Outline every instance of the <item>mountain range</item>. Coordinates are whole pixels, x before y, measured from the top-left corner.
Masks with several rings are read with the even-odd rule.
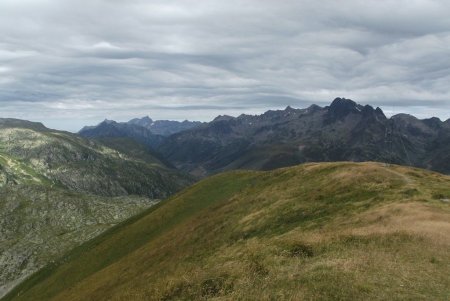
[[[165,137],[178,132],[194,128],[200,126],[202,122],[192,122],[186,120],[182,122],[165,120],[159,120],[153,121],[150,117],[146,116],[146,117],[133,119],[127,122],[118,122],[106,119],[102,122],[95,126],[85,126],[78,132],[81,136],[89,138],[112,138],[129,137],[145,145],[155,148],[163,141]]]
[[[345,161],[376,161],[421,167],[445,173],[450,173],[450,119],[443,122],[437,118],[419,119],[407,114],[399,114],[387,118],[381,109],[367,105],[363,106],[349,99],[337,98],[328,106],[324,107],[313,105],[305,109],[296,109],[289,107],[283,110],[268,111],[261,115],[219,116],[209,123],[197,123],[192,128],[183,130],[167,136],[161,136],[144,129],[143,125],[148,123],[141,119],[128,123],[103,122],[95,128],[81,130],[80,135],[93,138],[98,137],[130,137],[147,145],[173,166],[197,176],[201,177],[227,170],[242,169],[266,170],[308,162]]]

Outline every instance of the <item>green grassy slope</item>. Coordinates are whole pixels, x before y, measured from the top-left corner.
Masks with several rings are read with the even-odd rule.
[[[450,232],[450,177],[418,169],[372,163],[323,163],[303,165],[267,172],[231,172],[209,178],[163,202],[137,217],[127,221],[73,251],[62,260],[36,274],[9,294],[4,300],[197,300],[214,298],[218,300],[290,300],[309,299],[322,300],[383,299],[396,300],[413,299],[444,300],[450,298],[449,262]]]

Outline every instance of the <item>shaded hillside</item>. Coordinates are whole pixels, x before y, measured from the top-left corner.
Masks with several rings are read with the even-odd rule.
[[[324,108],[314,105],[306,109],[295,109],[288,107],[284,110],[267,112],[261,115],[242,115],[238,117],[220,116],[208,124],[170,136],[161,143],[157,150],[176,166],[195,175],[203,176],[225,170],[240,169],[248,169],[265,170],[307,162],[340,161],[377,161],[421,167],[450,174],[450,120],[443,122],[436,118],[421,120],[409,115],[400,114],[387,119],[380,108],[375,109],[369,105],[363,106],[345,98],[336,98],[331,105]]]
[[[17,120],[4,119],[0,121],[0,155],[3,154],[29,167],[56,185],[67,188],[73,191],[90,193],[101,195],[112,196],[134,194],[147,196],[151,198],[164,198],[191,183],[191,179],[178,171],[168,168],[157,159],[151,160],[149,153],[146,158],[139,159],[128,154],[108,147],[98,142],[86,139],[70,133],[51,130],[46,128],[41,124]]]
[[[318,163],[265,172],[233,172],[217,175],[203,181],[152,208],[139,217],[134,218],[69,253],[63,260],[37,273],[3,300],[204,300],[214,298],[230,300],[356,300],[379,299],[400,300],[411,299],[444,300],[448,298],[450,283],[448,266],[450,241],[450,177],[418,169],[375,163]]]

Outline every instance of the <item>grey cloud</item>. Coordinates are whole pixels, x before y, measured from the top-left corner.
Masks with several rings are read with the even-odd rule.
[[[432,114],[445,119],[450,118],[450,61],[448,57],[450,50],[450,2],[443,0],[352,0],[338,1],[288,0],[284,1],[266,0],[195,1],[93,0],[82,4],[73,0],[2,0],[0,4],[0,91],[1,115],[44,121],[53,126],[74,130],[86,123],[94,123],[105,118],[127,119],[145,114],[158,118],[195,119],[208,120],[219,114],[255,113],[287,106],[302,107],[315,103],[326,106],[336,96],[350,97],[359,102],[380,106],[389,113],[403,112],[419,115]]]

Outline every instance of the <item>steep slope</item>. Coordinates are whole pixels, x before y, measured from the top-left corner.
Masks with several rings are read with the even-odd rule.
[[[143,197],[124,196],[112,198],[69,192],[28,164],[4,153],[0,153],[0,296],[2,296],[23,279],[76,246],[92,238],[112,226],[156,203],[156,201]]]
[[[401,114],[388,119],[379,108],[360,105],[349,99],[337,98],[330,105],[324,108],[314,105],[306,109],[295,109],[288,107],[284,110],[267,112],[261,115],[242,115],[238,117],[220,116],[211,122],[190,130],[174,134],[163,141],[157,150],[176,166],[195,175],[203,176],[225,170],[240,169],[266,170],[308,162],[337,161],[378,161],[426,168],[450,174],[450,155],[449,149],[450,124],[435,118],[423,120]]]
[[[101,144],[118,151],[126,156],[138,161],[142,161],[149,164],[155,164],[172,168],[174,168],[171,163],[166,160],[163,156],[144,144],[140,143],[135,140],[131,138],[125,137],[100,137],[98,138],[92,138],[92,139],[101,143]]]
[[[26,185],[10,185],[0,189],[0,296],[2,296],[25,278],[80,244],[98,235],[107,229],[140,212],[157,202],[143,197],[124,196],[111,198],[91,195],[85,195],[43,185],[39,182],[33,185],[28,181]]]
[[[76,246],[95,236],[114,225],[154,204],[157,198],[163,198],[191,183],[191,179],[176,171],[168,168],[149,154],[138,159],[142,153],[122,152],[109,148],[102,144],[85,139],[72,134],[48,129],[41,124],[12,119],[0,119],[0,296],[31,274]]]
[[[167,167],[155,158],[154,162],[145,161],[132,157],[94,141],[85,139],[73,134],[47,129],[41,124],[8,119],[1,119],[0,124],[0,153],[15,159],[30,167],[56,185],[64,187],[74,191],[93,194],[111,196],[134,194],[147,196],[151,198],[164,198],[193,182],[185,175]]]
[[[266,172],[233,172],[217,175],[203,181],[150,209],[145,213],[118,226],[70,253],[61,261],[39,272],[7,296],[4,300],[198,300],[213,298],[231,300],[324,300],[411,299],[444,300],[450,296],[449,266],[450,226],[450,177],[418,169],[375,163],[315,163]]]

